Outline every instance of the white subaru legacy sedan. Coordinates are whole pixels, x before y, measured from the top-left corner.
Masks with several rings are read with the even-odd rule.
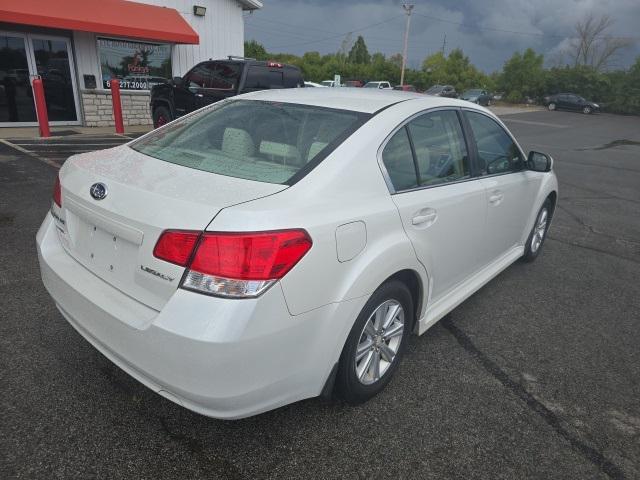
[[[55,184],[52,205],[36,237],[43,282],[62,314],[77,331],[118,366],[156,392],[193,411],[217,418],[242,418],[306,398],[334,393],[352,404],[365,401],[383,389],[394,374],[411,333],[421,334],[515,260],[533,261],[541,251],[557,200],[557,183],[550,156],[536,152],[525,155],[506,127],[490,111],[463,101],[399,92],[384,92],[355,89],[287,89],[241,95],[194,112],[125,145],[71,157],[61,169]]]

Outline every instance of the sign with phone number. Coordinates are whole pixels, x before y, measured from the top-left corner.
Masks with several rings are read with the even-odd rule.
[[[137,81],[119,80],[120,88],[123,89],[142,90],[146,90],[150,88],[148,82],[144,81]],[[103,82],[104,88],[109,89],[111,88],[111,80],[107,80]]]

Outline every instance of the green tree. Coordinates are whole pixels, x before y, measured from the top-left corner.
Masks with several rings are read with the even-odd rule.
[[[256,40],[244,41],[244,57],[254,58],[258,60],[264,60],[268,59],[268,54],[266,50],[263,45],[259,43]]]
[[[354,44],[349,53],[348,58],[349,62],[351,63],[367,65],[371,63],[371,57],[369,53],[365,42],[363,36],[358,36]]]
[[[505,91],[507,98],[511,101],[521,101],[524,97],[539,98],[544,94],[545,86],[545,71],[543,67],[544,58],[542,54],[538,55],[529,47],[524,53],[516,52],[505,64],[501,75],[498,81],[499,88]]]

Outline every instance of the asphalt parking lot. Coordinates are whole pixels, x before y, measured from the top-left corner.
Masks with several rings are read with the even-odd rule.
[[[40,283],[34,236],[49,207],[55,166],[0,142],[0,331],[0,473],[1,478],[171,478],[244,479],[260,478],[585,479],[640,479],[640,118],[541,111],[502,116],[524,147],[553,154],[560,185],[560,200],[542,256],[533,264],[515,263],[423,336],[413,338],[397,376],[381,395],[359,408],[314,398],[242,421],[217,421],[190,412],[149,391],[105,359],[65,322]]]

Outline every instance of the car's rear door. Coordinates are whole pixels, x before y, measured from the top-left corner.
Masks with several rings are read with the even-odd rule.
[[[465,109],[463,112],[468,124],[470,146],[474,151],[481,185],[485,188],[485,202],[487,207],[486,226],[483,239],[479,241],[483,265],[491,263],[522,243],[526,226],[540,183],[541,176],[525,169],[525,158],[519,147],[512,137],[495,119],[483,113]]]
[[[484,189],[482,185],[471,177],[469,156],[457,110],[452,109],[441,109],[426,112],[416,117],[397,130],[388,140],[381,153],[381,164],[393,193],[392,198],[398,209],[406,232],[414,247],[417,257],[427,270],[431,279],[431,300],[436,301],[447,295],[453,288],[478,269],[479,261],[475,239],[482,235],[484,229],[486,208]]]

